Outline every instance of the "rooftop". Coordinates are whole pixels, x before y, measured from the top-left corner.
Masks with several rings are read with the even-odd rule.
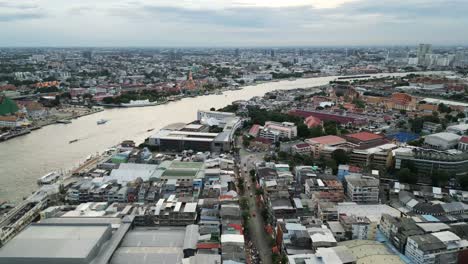
[[[330,145],[334,145],[344,143],[346,142],[346,140],[340,137],[332,135],[326,135],[328,136],[324,136],[307,139],[307,142],[311,144],[317,144]]]
[[[124,238],[120,246],[116,251],[111,259],[110,264],[124,264],[131,263],[138,264],[161,263],[181,263],[183,256],[183,247],[185,235],[185,228],[174,228],[168,227],[166,228],[160,228],[156,230],[152,229],[141,229],[137,228],[128,232]]]
[[[26,261],[20,263],[34,263],[39,259],[46,261],[56,261],[60,259],[75,259],[75,261],[89,262],[94,258],[95,250],[99,248],[103,242],[109,238],[111,228],[110,224],[32,224],[15,237],[0,250],[0,263],[2,260],[8,260],[12,263],[19,260]]]
[[[385,245],[381,243],[376,241],[366,240],[349,240],[351,241],[340,242],[338,246],[344,246],[350,250],[352,255],[354,255],[357,260],[356,263],[361,264],[386,263],[387,264],[404,264],[404,262],[396,255],[391,252]]]
[[[365,131],[356,133],[352,134],[348,134],[344,136],[355,139],[361,141],[370,141],[379,139],[383,139],[383,136],[379,135],[369,132],[368,132]]]
[[[349,202],[344,203],[338,203],[337,208],[339,214],[354,215],[360,217],[366,217],[373,222],[379,222],[381,217],[383,213],[396,217],[400,217],[400,212],[396,209],[384,204],[370,204],[360,205],[355,203]]]

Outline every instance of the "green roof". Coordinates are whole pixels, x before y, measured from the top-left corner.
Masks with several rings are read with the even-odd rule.
[[[164,170],[162,174],[163,177],[175,177],[173,178],[181,177],[185,177],[202,178],[204,174],[203,169],[203,165],[205,165],[201,162],[187,162],[173,161],[169,163],[163,163],[158,167]]]
[[[14,101],[7,97],[4,97],[0,96],[0,115],[9,115],[14,113],[18,111],[18,107]]]

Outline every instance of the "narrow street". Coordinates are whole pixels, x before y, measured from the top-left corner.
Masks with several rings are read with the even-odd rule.
[[[255,153],[251,154],[243,149],[239,151],[241,164],[240,171],[241,177],[243,177],[245,181],[245,191],[243,197],[247,198],[250,206],[249,213],[250,216],[249,221],[249,233],[253,243],[258,250],[261,261],[261,263],[268,264],[272,263],[271,248],[269,244],[270,238],[265,229],[265,225],[261,213],[261,209],[257,205],[255,191],[256,184],[252,180],[249,174],[250,170],[255,168],[255,162],[261,161],[263,157],[263,153]]]

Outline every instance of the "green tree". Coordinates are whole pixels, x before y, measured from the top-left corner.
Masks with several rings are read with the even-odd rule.
[[[397,174],[397,176],[400,182],[408,183],[413,184],[417,183],[418,178],[417,175],[417,174],[411,172],[411,170],[407,168],[402,168]]]
[[[433,185],[441,187],[444,187],[448,182],[450,178],[449,174],[445,171],[441,170],[436,170],[432,172],[431,178]]]
[[[324,126],[325,134],[328,135],[337,135],[337,122],[333,121],[326,121],[324,122]]]
[[[318,137],[323,136],[323,127],[320,125],[316,126],[315,126],[309,129],[310,133],[309,131],[310,137]]]
[[[298,137],[302,138],[306,138],[310,136],[310,131],[306,125],[302,123],[298,125],[297,126],[297,133]]]
[[[345,150],[341,149],[338,149],[332,152],[332,157],[335,162],[339,165],[343,164],[347,164],[349,161],[349,157]]]

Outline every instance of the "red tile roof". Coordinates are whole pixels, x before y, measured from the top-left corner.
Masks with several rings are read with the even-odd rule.
[[[296,144],[295,147],[298,149],[306,148],[310,147],[310,145],[306,143],[298,143],[300,144]]]
[[[255,142],[259,142],[265,144],[272,144],[272,140],[266,138],[260,137],[255,138],[253,141]]]
[[[220,248],[220,244],[218,243],[198,243],[197,245],[197,249],[218,249]]]
[[[464,143],[468,144],[468,136],[463,136],[460,138],[460,142],[462,143]]]
[[[346,140],[340,137],[332,135],[327,135],[329,136],[323,136],[319,137],[311,138],[307,140],[308,142],[321,144],[326,145],[333,145],[343,143],[347,142],[346,141]]]
[[[312,116],[310,116],[305,119],[304,124],[306,124],[308,128],[311,128],[316,126],[321,125],[321,120],[319,118]]]
[[[383,139],[383,136],[379,135],[369,132],[359,132],[357,133],[351,134],[347,134],[346,137],[347,137],[355,139],[362,141],[368,141],[380,139]]]
[[[254,136],[258,135],[258,133],[260,129],[260,125],[256,124],[254,124],[249,131],[249,134]]]

